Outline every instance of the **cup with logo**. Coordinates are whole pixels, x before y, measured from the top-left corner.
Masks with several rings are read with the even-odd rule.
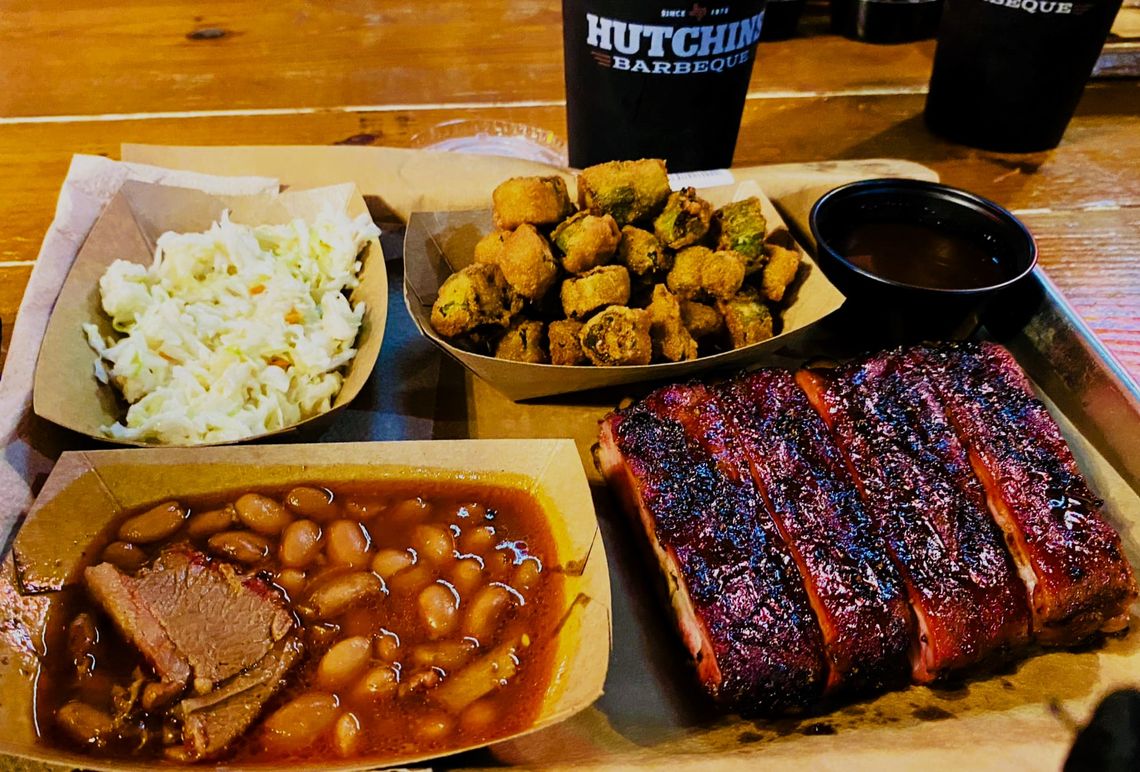
[[[1110,30],[1122,0],[945,0],[924,118],[932,131],[957,142],[988,150],[1007,152],[1037,152],[1058,146]]]
[[[563,0],[565,72],[570,165],[579,168],[606,161],[654,157],[666,159],[670,171],[689,171],[730,167],[764,16],[765,0],[734,0],[730,2],[645,2],[641,0]]]

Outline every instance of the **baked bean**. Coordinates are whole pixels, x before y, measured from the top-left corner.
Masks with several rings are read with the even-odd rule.
[[[333,564],[353,568],[363,568],[369,564],[370,537],[360,523],[352,520],[340,519],[328,525],[326,551],[329,561]]]
[[[365,669],[371,656],[372,645],[369,639],[363,636],[354,636],[340,641],[331,647],[319,661],[316,678],[317,685],[330,691],[336,691],[345,686]]]
[[[397,523],[418,522],[426,519],[431,512],[431,505],[422,499],[418,498],[395,501],[387,510],[387,519]]]
[[[187,510],[179,502],[171,501],[159,505],[143,513],[130,518],[123,522],[118,531],[118,536],[122,540],[138,544],[147,544],[168,538],[180,528],[187,515]]]
[[[542,570],[541,562],[537,558],[531,557],[526,557],[516,567],[514,571],[510,582],[511,586],[520,591],[532,589],[540,578]]]
[[[375,642],[375,650],[376,656],[388,662],[394,662],[399,658],[400,640],[397,634],[388,630],[382,628],[380,633]]]
[[[67,627],[67,642],[68,650],[73,662],[83,670],[87,670],[94,661],[87,658],[92,654],[99,639],[99,633],[93,617],[85,612],[80,612]]]
[[[399,678],[396,670],[388,665],[379,665],[368,670],[362,678],[357,682],[352,691],[353,699],[358,702],[381,699],[395,694],[399,685]]]
[[[144,551],[135,544],[121,541],[116,541],[107,545],[102,554],[102,560],[112,564],[122,571],[133,572],[146,563],[148,557]]]
[[[430,638],[436,639],[446,636],[455,629],[458,618],[458,610],[459,600],[454,588],[438,580],[424,588],[420,593],[417,600],[420,619],[428,631]]]
[[[247,564],[256,564],[268,556],[270,545],[268,540],[257,534],[245,531],[229,531],[216,534],[208,539],[207,544],[211,551],[221,556]]]
[[[76,742],[84,745],[95,746],[101,745],[113,734],[115,727],[112,717],[107,713],[83,702],[73,701],[67,703],[57,711],[55,716],[57,724]]]
[[[422,667],[438,667],[446,671],[450,671],[464,664],[474,651],[478,648],[478,644],[473,640],[466,639],[458,641],[443,641],[431,644],[426,644],[416,647],[412,654],[412,663]]]
[[[376,498],[352,497],[347,499],[343,503],[345,513],[351,518],[362,521],[372,519],[384,512],[387,508],[387,504],[383,500]]]
[[[501,584],[492,584],[479,591],[467,607],[463,622],[462,631],[465,636],[469,636],[485,643],[490,642],[503,612],[515,602],[513,595]]]
[[[422,717],[415,723],[415,732],[418,739],[424,742],[437,742],[451,733],[454,723],[450,717],[442,713],[433,713]]]
[[[237,522],[237,515],[236,510],[230,503],[222,508],[199,513],[192,515],[187,522],[187,534],[194,539],[203,539],[221,531],[228,529]]]
[[[288,568],[280,571],[275,578],[275,583],[284,590],[292,598],[298,597],[302,595],[307,583],[306,573],[302,570]]]
[[[478,527],[465,529],[459,539],[460,548],[467,553],[474,553],[484,556],[493,549],[498,540],[496,529],[490,525],[484,525]]]
[[[372,560],[371,565],[372,570],[384,579],[387,580],[403,569],[412,566],[416,561],[416,554],[408,550],[384,549],[378,552]]]
[[[313,648],[317,649],[321,649],[332,644],[340,636],[341,630],[340,625],[329,623],[322,623],[320,624],[309,624],[304,626],[305,633],[308,645]]]
[[[478,589],[485,581],[482,560],[474,555],[456,561],[451,572],[451,581],[462,597],[466,597]]]
[[[493,725],[497,718],[497,712],[493,702],[483,699],[473,703],[464,710],[459,718],[459,726],[464,733],[471,734],[479,734],[485,732]]]
[[[357,571],[351,573],[339,575],[324,582],[311,591],[301,611],[310,611],[312,615],[320,619],[328,619],[336,616],[356,605],[381,596],[385,592],[382,580],[374,574],[364,571]]]
[[[503,581],[509,578],[513,572],[515,556],[511,550],[507,549],[496,549],[485,557],[484,566],[487,575],[498,581]]]
[[[440,671],[434,668],[427,668],[412,673],[399,684],[398,693],[401,700],[411,695],[426,691],[438,685],[442,679]]]
[[[315,691],[302,694],[284,705],[268,717],[263,723],[264,741],[267,747],[277,752],[299,751],[315,743],[335,724],[340,714],[338,701],[333,695]]]
[[[425,558],[437,564],[447,563],[454,559],[455,553],[455,544],[453,536],[449,529],[436,525],[418,525],[413,529],[411,537],[413,547],[421,558]]]
[[[484,505],[477,503],[467,503],[459,506],[454,515],[457,520],[476,521],[474,522],[482,521],[485,517],[487,511]]]
[[[402,571],[393,577],[390,583],[393,592],[401,594],[409,594],[416,593],[433,581],[435,577],[430,567],[420,564]]]
[[[253,493],[242,495],[235,503],[235,507],[239,520],[252,530],[267,536],[273,536],[279,534],[293,519],[288,510],[278,502],[268,497]]]
[[[340,510],[331,492],[325,489],[305,486],[300,486],[290,490],[285,497],[285,503],[291,510],[304,517],[320,522],[327,522],[340,517]]]
[[[294,568],[304,568],[311,564],[320,552],[321,547],[322,531],[318,524],[310,520],[299,520],[289,524],[285,529],[282,535],[279,547],[279,556],[282,564],[287,567]]]
[[[359,720],[353,713],[349,712],[340,716],[335,725],[334,732],[334,740],[338,752],[343,758],[353,755],[358,746],[361,735],[361,725]]]

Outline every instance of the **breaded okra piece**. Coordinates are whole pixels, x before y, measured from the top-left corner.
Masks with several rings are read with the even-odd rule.
[[[482,325],[508,326],[512,317],[522,309],[523,299],[512,290],[499,266],[475,263],[452,275],[443,283],[432,309],[431,324],[440,335],[452,337],[468,332]]]
[[[730,300],[717,302],[717,308],[723,315],[733,348],[738,348],[768,339],[773,336],[773,316],[756,289],[746,286]]]
[[[707,297],[723,300],[729,299],[739,291],[745,276],[743,257],[734,252],[726,251],[714,252],[702,246],[692,246],[678,252],[674,260],[674,265],[666,277],[667,287],[682,299],[699,299]]]
[[[767,225],[760,200],[756,197],[751,197],[741,201],[730,203],[717,210],[713,216],[713,229],[716,234],[718,250],[731,250],[739,253],[748,259],[748,273],[752,273],[761,268],[765,261],[763,250]]]
[[[500,255],[504,241],[510,235],[512,231],[495,229],[477,242],[474,248],[474,263],[498,264]]]
[[[578,212],[562,222],[551,234],[551,239],[563,255],[561,262],[567,272],[579,274],[610,262],[619,244],[621,233],[615,220],[608,214],[599,216],[584,212]]]
[[[516,320],[495,344],[494,357],[516,361],[532,363],[546,363],[548,359],[544,346],[545,337],[542,322],[529,320]]]
[[[697,195],[695,188],[687,187],[670,195],[663,210],[654,220],[654,232],[661,243],[670,248],[676,250],[696,243],[708,233],[713,211],[712,205]]]
[[[580,342],[579,336],[583,323],[573,320],[560,320],[550,322],[548,329],[549,346],[551,363],[557,365],[578,365],[586,363],[587,359]]]
[[[725,326],[723,317],[715,307],[699,302],[687,300],[680,300],[680,306],[682,321],[692,337],[699,340],[706,337],[720,334],[724,332]]]
[[[497,186],[492,193],[493,209],[493,220],[496,228],[503,230],[512,230],[525,223],[540,226],[551,226],[561,221],[574,211],[565,182],[560,176],[543,177],[517,177],[508,179]]]
[[[597,309],[612,305],[624,305],[630,300],[630,281],[627,269],[619,265],[600,266],[580,276],[565,279],[561,287],[561,299],[564,313],[569,319],[582,319]]]
[[[680,305],[677,298],[661,283],[654,287],[651,301],[647,309],[650,315],[651,323],[650,333],[652,341],[654,358],[663,358],[673,362],[697,358],[697,343],[683,324]]]
[[[537,301],[552,287],[558,276],[559,269],[549,244],[533,225],[523,223],[505,238],[497,258],[497,263],[502,270],[508,282],[517,293],[528,300]]]
[[[586,322],[580,333],[580,341],[584,352],[593,364],[600,366],[640,365],[649,364],[652,354],[652,344],[649,332],[650,324],[649,312],[642,309],[633,309],[623,306],[610,306]]]
[[[595,215],[610,214],[620,226],[648,220],[658,213],[671,193],[665,163],[659,159],[642,159],[635,161],[613,161],[585,168],[578,176],[579,205]]]
[[[668,271],[672,266],[672,254],[666,250],[658,239],[653,233],[630,225],[621,228],[621,239],[617,252],[617,261],[626,266],[632,274],[641,277],[648,276],[659,271]]]
[[[769,243],[764,246],[767,260],[761,275],[761,291],[766,298],[774,302],[779,302],[783,300],[787,288],[795,278],[800,262],[800,255],[798,251],[793,249],[787,249],[778,245]]]

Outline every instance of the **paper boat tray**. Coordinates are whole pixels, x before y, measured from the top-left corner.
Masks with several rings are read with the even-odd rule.
[[[97,355],[88,345],[81,325],[90,322],[96,324],[104,338],[115,335],[109,317],[102,311],[98,281],[110,264],[119,259],[150,266],[158,236],[167,231],[204,232],[228,209],[234,222],[250,225],[281,224],[296,218],[312,219],[326,206],[355,215],[367,212],[364,200],[352,184],[267,195],[222,197],[195,190],[130,181],[111,200],[85,241],[63,285],[45,333],[35,373],[33,407],[36,414],[56,424],[103,441],[131,445],[159,444],[110,439],[100,428],[125,418],[126,403],[112,386],[100,383],[93,373]],[[324,418],[344,407],[364,388],[378,357],[387,315],[387,277],[379,241],[374,239],[363,254],[359,286],[352,291],[351,302],[364,301],[366,311],[356,343],[357,355],[347,367],[341,389],[328,412],[271,432],[266,432],[247,439],[280,434]]]
[[[413,212],[408,223],[404,247],[405,271],[404,290],[406,306],[420,331],[461,364],[514,401],[658,379],[680,380],[714,368],[740,367],[786,345],[790,338],[839,308],[844,298],[793,239],[778,211],[754,182],[735,185],[704,189],[700,194],[716,206],[753,196],[760,197],[771,237],[800,251],[802,263],[790,291],[793,299],[782,309],[783,331],[772,339],[737,349],[682,362],[618,367],[566,366],[516,362],[468,352],[440,336],[430,325],[431,308],[446,277],[472,263],[475,242],[492,230],[490,210]]]
[[[57,464],[0,569],[0,724],[0,752],[91,769],[126,770],[153,769],[154,760],[116,763],[37,743],[33,716],[34,688],[46,617],[53,591],[75,581],[88,547],[120,514],[171,498],[261,488],[274,489],[305,482],[330,484],[389,479],[458,479],[480,481],[528,490],[540,502],[558,549],[557,565],[563,574],[565,611],[554,635],[556,648],[552,679],[534,726],[503,741],[553,725],[589,706],[601,694],[610,655],[611,605],[607,564],[587,480],[572,440],[463,440],[379,443],[356,443],[176,449],[118,450],[65,453]],[[399,758],[314,761],[306,764],[262,764],[257,769],[355,770],[420,760],[431,756],[410,756]]]

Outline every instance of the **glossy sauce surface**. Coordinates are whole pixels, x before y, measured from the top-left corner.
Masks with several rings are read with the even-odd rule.
[[[268,702],[260,717],[219,759],[236,762],[272,762],[348,758],[386,759],[446,751],[489,741],[526,729],[537,716],[552,675],[556,631],[564,608],[555,544],[539,503],[525,491],[480,484],[412,481],[300,488],[179,502],[190,512],[176,531],[159,540],[130,543],[132,513],[108,529],[106,548],[95,550],[93,564],[113,561],[125,574],[136,570],[139,550],[148,562],[171,545],[185,545],[272,583],[287,599],[305,649],[302,661],[287,675],[287,686]],[[135,681],[152,676],[150,666],[82,587],[60,593],[46,632],[46,652],[37,681],[36,717],[42,741],[104,756],[180,760],[179,723],[172,708],[148,713],[137,704],[116,733],[100,742],[82,743],[57,720],[58,709],[75,700],[112,716]],[[380,577],[386,592],[330,614],[320,612],[317,590],[348,574]],[[479,667],[503,674],[494,690],[462,688]],[[269,543],[263,556],[233,547],[259,538]]]
[[[906,222],[872,222],[855,225],[838,246],[840,251],[850,263],[883,278],[914,286],[933,289],[973,289],[996,285],[1013,278],[1016,268],[1011,261],[996,254],[996,247],[980,238],[971,238],[955,232],[925,224]]]

